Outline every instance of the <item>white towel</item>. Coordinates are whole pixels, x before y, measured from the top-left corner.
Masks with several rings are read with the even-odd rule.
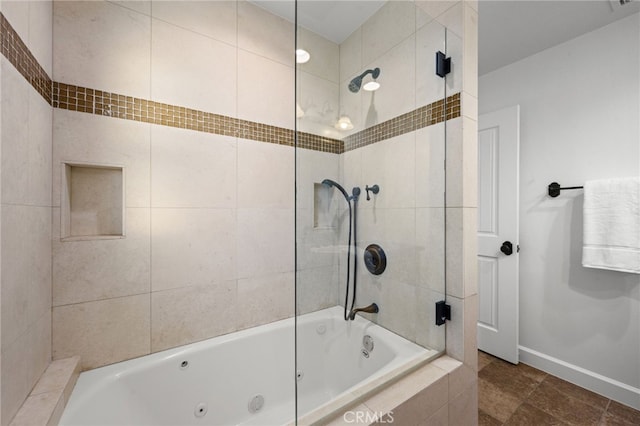
[[[584,201],[583,220],[584,227],[582,264],[586,267],[620,271],[640,274],[640,177],[587,181],[584,186]]]

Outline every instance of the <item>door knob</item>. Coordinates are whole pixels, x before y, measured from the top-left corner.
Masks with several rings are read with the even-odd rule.
[[[513,246],[511,242],[509,241],[504,241],[500,249],[501,252],[508,256],[509,254],[510,256],[513,252]]]

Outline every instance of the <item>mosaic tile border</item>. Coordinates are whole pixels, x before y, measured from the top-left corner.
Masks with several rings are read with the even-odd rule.
[[[104,91],[57,82],[53,82],[52,97],[53,107],[111,117],[222,135],[294,147],[295,139],[293,130],[202,111]],[[343,145],[341,141],[298,131],[298,147],[337,154],[342,153]]]
[[[396,117],[348,136],[343,139],[344,147],[345,152],[362,147],[429,126],[461,116],[460,92],[450,96]]]
[[[50,78],[2,13],[0,11],[0,46],[2,53],[20,73],[49,104],[56,108],[197,131],[247,139],[293,147],[296,142],[298,147],[317,151],[339,154],[460,116],[460,93],[458,93],[348,136],[341,140],[329,138],[279,127],[183,107],[54,81]]]
[[[2,13],[0,13],[0,47],[2,54],[50,105],[51,103],[51,93],[52,81],[45,71],[20,37]]]

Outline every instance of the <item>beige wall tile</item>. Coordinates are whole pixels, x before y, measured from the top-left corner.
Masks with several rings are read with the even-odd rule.
[[[0,394],[1,406],[0,404],[1,424],[8,424],[20,407],[21,404],[28,395],[30,389],[27,378],[28,374],[28,357],[24,355],[29,352],[28,343],[28,337],[26,332],[10,345],[3,343],[1,373],[2,380],[0,383],[1,389]]]
[[[363,64],[368,64],[375,61],[388,51],[411,35],[415,30],[415,5],[411,2],[399,2],[391,1],[382,6],[373,16],[362,25],[362,51]]]
[[[53,6],[53,32],[54,48],[52,78],[56,81],[137,97],[149,99],[150,94],[150,64],[151,18],[144,15],[108,2],[80,1],[56,1]]]
[[[29,32],[27,45],[29,49],[48,75],[52,76],[52,24],[53,2],[49,1],[30,1],[29,4]]]
[[[440,1],[428,0],[416,0],[415,2],[417,7],[421,8],[423,10],[429,15],[434,18],[438,17],[445,12],[450,8],[460,2],[460,0],[444,0]]]
[[[53,206],[60,206],[62,167],[63,162],[121,166],[125,167],[125,207],[150,207],[150,125],[128,120],[116,120],[112,118],[58,109],[54,109],[53,150]]]
[[[464,205],[463,200],[463,150],[464,146],[463,135],[463,117],[458,117],[446,122],[446,128],[447,135],[446,148],[446,207],[461,207]]]
[[[339,72],[340,68],[339,64],[340,58],[340,49],[337,44],[322,37],[317,34],[302,27],[298,27],[297,32],[297,44],[296,48],[301,48],[307,50],[311,56],[310,60],[306,63],[297,65],[299,71],[305,72],[337,84],[340,80]]]
[[[13,205],[4,205],[1,210],[2,230],[2,250],[1,308],[2,346],[7,347],[22,335],[50,309],[51,285],[50,267],[51,261],[50,234],[51,236],[50,208]]]
[[[238,142],[238,163],[237,167],[238,201],[238,208],[257,208],[292,209],[294,205],[294,159],[295,151],[289,147],[241,139]]]
[[[435,303],[446,299],[443,292],[436,291],[428,289],[422,287],[418,287],[416,300],[417,304],[416,323],[416,343],[424,347],[437,350],[445,350],[445,327],[435,325]]]
[[[478,283],[477,258],[477,208],[463,208],[463,250],[462,254],[463,260],[463,276],[464,296],[467,297],[477,294]]]
[[[463,218],[464,209],[456,208],[447,208],[445,213],[446,217],[446,237],[447,241],[445,258],[447,283],[446,284],[446,294],[460,298],[464,297],[464,263]]]
[[[12,426],[49,425],[53,413],[63,397],[60,392],[51,392],[30,396],[28,397],[24,403],[23,407],[10,424]]]
[[[152,209],[152,290],[157,291],[183,287],[208,285],[236,279],[235,263],[236,259],[236,224],[235,211],[231,209],[158,209]]]
[[[297,315],[300,315],[341,304],[344,300],[344,293],[339,293],[338,288],[344,276],[340,274],[339,266],[325,266],[316,268],[301,270],[297,271],[296,294],[295,302]]]
[[[277,272],[289,272],[294,270],[294,231],[293,222],[294,214],[293,210],[283,209],[238,209],[237,236],[237,278],[249,278]]]
[[[318,77],[310,73],[304,71],[298,70],[297,75],[298,80],[296,85],[297,95],[297,102],[304,112],[304,116],[297,121],[299,131],[341,139],[341,132],[334,127],[339,117],[339,87],[337,83]]]
[[[435,76],[435,52],[440,51],[450,56],[448,52],[449,44],[449,37],[441,23],[433,20],[420,28],[416,33],[416,44],[415,48],[416,66],[415,82],[416,100],[416,107],[420,107],[442,99],[445,94],[445,79]],[[452,77],[448,74],[447,79]],[[455,68],[455,63],[451,69]],[[455,92],[447,92],[450,94]]]
[[[450,424],[465,426],[473,426],[478,424],[478,404],[477,383],[475,383],[456,397],[450,400],[449,407],[449,420]]]
[[[478,130],[477,125],[477,121],[466,117],[462,117],[463,134],[462,171],[462,183],[463,187],[462,198],[462,205],[465,207],[477,207],[477,143],[477,136]]]
[[[151,187],[153,207],[235,208],[236,198],[237,144],[235,138],[161,126],[151,126],[151,137],[153,145],[151,152]]]
[[[24,102],[25,94],[32,90],[26,81],[3,55],[0,59],[1,69],[1,85],[2,95],[1,104],[2,114],[0,118],[2,126],[0,131],[2,154],[0,174],[1,175],[2,203],[19,203],[23,204],[27,202],[29,182],[29,125],[24,126],[24,117],[29,117],[29,102]]]
[[[29,115],[28,164],[28,171],[27,203],[40,206],[52,206],[51,196],[52,186],[51,178],[52,168],[52,107],[32,88],[29,92]]]
[[[448,413],[449,411],[449,404],[445,404],[430,417],[426,419],[426,425],[433,426],[448,426],[450,425]]]
[[[28,43],[29,37],[29,23],[30,19],[29,14],[29,2],[2,0],[0,4],[1,11],[3,14],[11,24],[22,40]]]
[[[415,132],[415,199],[416,207],[444,207],[445,175],[444,163],[445,143],[445,123],[440,123],[419,130]]]
[[[255,278],[240,279],[237,283],[237,307],[236,324],[238,329],[243,329],[268,323],[293,316],[295,312],[295,289],[293,272],[282,273]]]
[[[362,178],[355,183],[362,188],[363,196],[360,205],[361,209],[386,208],[415,208],[415,184],[416,180],[415,161],[415,132],[412,132],[361,148],[362,152]],[[365,202],[364,185],[379,184],[380,192],[372,197],[372,202]]]
[[[478,99],[467,92],[462,91],[461,94],[461,107],[462,115],[475,121],[477,121],[478,117]]]
[[[436,18],[441,24],[447,28],[448,32],[452,32],[462,38],[464,31],[464,22],[463,20],[464,6],[462,1],[458,1],[456,2],[451,2],[454,4],[450,7],[446,7],[446,5],[443,5],[444,11],[436,16]]]
[[[151,50],[153,67],[151,73],[151,100],[229,116],[236,116],[236,47],[161,21],[154,18],[152,28]],[[202,5],[216,2],[201,2]]]
[[[449,374],[449,400],[453,400],[465,391],[476,385],[477,379],[477,373],[474,367],[463,364],[452,370]]]
[[[416,108],[416,101],[415,78],[416,74],[415,43],[415,34],[394,46],[379,57],[375,57],[364,63],[366,69],[372,69],[378,67],[382,70],[377,80],[381,85],[379,89],[374,92],[369,92],[362,89],[357,95],[349,92],[349,96],[360,96],[362,100],[364,122],[366,127],[383,122],[397,116],[411,111]],[[406,2],[388,2],[387,5],[394,4],[409,4]],[[400,23],[394,23],[393,27],[398,27]],[[367,52],[365,47],[363,52]],[[364,82],[368,81],[369,77]]]
[[[314,184],[320,184],[325,179],[331,179],[335,181],[340,181],[340,160],[342,155],[321,152],[305,149],[300,149],[295,152],[296,157],[295,160],[297,165],[296,174],[297,208],[311,211],[314,207],[314,200],[316,188]],[[339,207],[347,207],[343,199],[335,199],[336,204],[331,196],[330,203],[327,207],[327,211],[336,209],[339,201]],[[326,186],[327,195],[333,196],[333,190]],[[304,222],[306,227],[309,222]]]
[[[428,416],[432,414],[447,401],[448,393],[448,380],[444,371],[432,365],[427,365],[364,401],[365,405],[372,411],[386,413],[393,410],[395,415],[404,416],[409,419],[413,417],[415,411],[419,411]]]
[[[359,27],[344,41],[339,45],[340,59],[339,68],[340,72],[339,77],[339,82],[347,82],[364,71],[362,68],[363,67],[362,58],[362,28]]]
[[[446,301],[451,307],[451,320],[446,322],[446,354],[455,359],[464,362],[464,358],[465,354],[464,349],[464,300],[448,295]]]
[[[154,292],[151,294],[152,306],[151,346],[153,352],[202,340],[231,332],[236,331],[237,314],[239,307],[236,294],[236,281],[223,281],[215,284]]]
[[[21,355],[27,357],[27,365],[26,378],[28,390],[32,389],[48,366],[51,360],[52,352],[51,345],[52,341],[51,336],[51,311],[47,310],[27,332],[26,339],[26,352]]]
[[[292,66],[283,64],[272,59],[247,51],[238,49],[238,79],[237,102],[237,114],[238,118],[286,128],[293,129],[294,121],[294,70]]]
[[[80,355],[84,369],[89,369],[140,356],[150,354],[150,294],[139,295],[57,307],[53,308],[52,324],[53,336],[53,358],[58,359],[76,355]]]
[[[445,269],[445,255],[444,251],[445,245],[445,234],[444,230],[445,220],[445,209],[439,208],[428,208],[424,209],[416,209],[416,244],[417,279],[416,282],[418,286],[444,293],[445,289],[444,273]]]
[[[156,18],[199,34],[204,35],[229,44],[235,46],[237,42],[237,18],[236,14],[237,4],[233,1],[158,1],[153,3],[152,12],[152,17]]]
[[[463,90],[473,96],[477,97],[478,87],[478,13],[471,4],[464,4],[464,37],[463,39],[464,69]]]
[[[148,0],[106,0],[112,3],[120,6],[140,13],[151,17],[151,5],[152,1]]]
[[[261,8],[246,1],[239,1],[237,5],[238,17],[238,47],[242,49],[291,67],[294,67],[294,27],[292,23]],[[251,70],[254,75],[259,68],[255,68]],[[292,2],[289,6],[292,10],[294,6]]]
[[[53,220],[54,227],[53,250],[53,307],[77,303],[145,293],[150,290],[150,210],[146,208],[131,208],[125,210],[126,220],[126,238],[74,241],[60,241],[60,209],[54,209]]]

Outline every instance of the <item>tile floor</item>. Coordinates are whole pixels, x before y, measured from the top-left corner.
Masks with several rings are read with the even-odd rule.
[[[640,412],[536,369],[521,363],[516,366],[479,351],[478,362],[479,426],[508,425],[536,426],[545,425],[572,425],[583,426],[590,425],[599,426],[610,425],[623,426],[640,425]]]

